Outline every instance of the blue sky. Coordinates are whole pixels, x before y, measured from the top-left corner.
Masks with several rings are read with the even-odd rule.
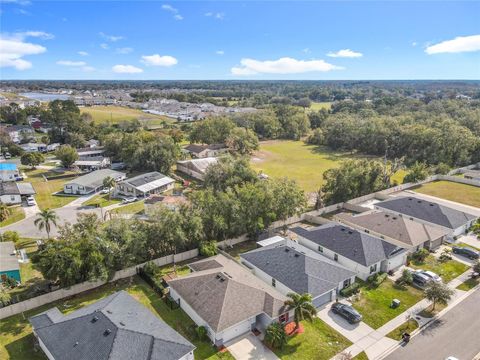
[[[52,1],[0,0],[0,79],[150,79],[157,80],[180,79],[463,79],[480,79],[480,2],[472,1],[378,2],[262,1],[189,2],[183,1]]]

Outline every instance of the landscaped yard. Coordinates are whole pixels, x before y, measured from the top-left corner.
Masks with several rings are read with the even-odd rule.
[[[228,254],[237,259],[240,259],[240,254],[244,253],[257,248],[256,242],[254,241],[246,241],[233,245],[233,247],[229,247],[227,246],[225,250]]]
[[[58,175],[58,174],[39,169],[34,170],[30,169],[23,169],[22,171],[26,174],[27,178],[25,178],[25,182],[31,182],[36,192],[35,199],[40,209],[50,209],[62,207],[77,198],[73,196],[66,196],[52,195],[55,193],[63,190],[64,184],[73,178],[69,178],[57,179],[45,181],[45,179],[42,175],[48,176],[49,175]]]
[[[0,359],[23,360],[47,359],[41,352],[35,352],[33,346],[34,337],[32,333],[32,329],[27,319],[32,316],[55,306],[64,313],[69,313],[109,295],[114,292],[124,289],[165,321],[169,325],[188,339],[197,347],[194,354],[197,360],[203,359],[216,360],[222,359],[233,360],[232,356],[228,353],[220,353],[208,341],[199,341],[195,338],[194,323],[182,309],[171,310],[163,300],[140,278],[136,277],[117,282],[113,284],[111,283],[89,292],[78,295],[68,300],[63,300],[26,312],[24,317],[20,314],[0,321]]]
[[[375,329],[380,327],[406,310],[418,302],[423,299],[423,292],[415,288],[409,286],[405,287],[399,287],[392,281],[387,279],[376,288],[370,288],[366,283],[362,282],[360,293],[353,301],[353,307],[359,311],[362,315],[365,323]],[[393,299],[400,299],[400,306],[396,308],[391,308],[390,306]]]
[[[457,202],[476,207],[480,207],[480,187],[452,182],[446,181],[436,181],[434,182],[428,183],[415,188],[413,190],[420,193],[437,197],[452,201]]]
[[[174,119],[164,116],[146,113],[141,110],[118,106],[95,106],[91,107],[87,107],[81,108],[81,113],[87,113],[91,115],[94,122],[100,123],[109,122],[113,124],[117,124],[123,121],[139,120],[144,125],[154,127],[160,125],[164,122],[171,123],[176,121]]]
[[[112,212],[118,214],[138,214],[144,211],[144,202],[142,201],[137,201],[133,203],[132,203],[113,209]]]
[[[414,330],[418,328],[418,324],[416,320],[412,319],[410,319],[386,335],[386,336],[391,338],[395,340],[402,340],[402,336],[404,332],[411,334]]]
[[[276,140],[261,142],[259,150],[252,155],[251,162],[252,167],[257,171],[261,171],[272,177],[288,177],[296,180],[299,185],[307,192],[313,192],[318,191],[323,182],[323,173],[329,169],[338,167],[342,161],[354,158],[362,158],[362,156],[349,153],[335,152],[325,147],[320,147],[306,144],[302,141],[284,141]],[[401,171],[392,178],[401,183],[405,172]]]
[[[351,345],[351,342],[318,318],[314,318],[313,322],[303,321],[304,333],[294,335],[288,339],[288,343],[281,349],[275,349],[274,352],[281,360],[328,360]]]
[[[446,284],[469,269],[467,265],[454,260],[450,260],[443,262],[437,260],[433,255],[429,255],[423,263],[416,262],[412,260],[410,263],[409,267],[416,269],[428,270],[440,275]]]
[[[0,227],[3,227],[11,224],[21,220],[25,218],[25,214],[24,211],[21,206],[11,206],[10,208],[9,206],[10,213],[9,217],[5,220],[1,222],[0,223]]]
[[[109,194],[97,194],[89,200],[83,203],[82,205],[89,206],[97,206],[104,207],[120,203],[121,201],[122,200],[111,198],[110,198]]]

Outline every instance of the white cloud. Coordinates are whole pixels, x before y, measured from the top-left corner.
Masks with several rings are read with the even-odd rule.
[[[216,19],[223,20],[225,16],[225,14],[221,12],[208,12],[204,14],[207,17],[211,17]]]
[[[18,70],[24,70],[28,69],[32,67],[32,63],[26,60],[22,59],[24,56],[40,54],[45,52],[48,50],[46,48],[40,45],[26,42],[18,38],[18,39],[5,38],[4,36],[0,36],[0,67],[13,67]]]
[[[445,41],[432,45],[428,46],[424,51],[428,54],[451,53],[471,52],[476,51],[480,51],[480,35],[470,35],[472,36],[457,37],[452,40]]]
[[[60,60],[55,63],[58,65],[75,67],[86,66],[86,62],[82,61],[76,61],[64,60]]]
[[[411,43],[412,48],[413,47],[415,47],[419,44],[418,43],[414,41],[414,42]]]
[[[167,55],[161,56],[158,54],[154,54],[148,56],[146,55],[142,56],[142,60],[141,60],[144,64],[152,66],[158,66],[169,67],[177,64],[178,60],[174,57]]]
[[[122,73],[129,74],[138,73],[142,73],[143,71],[143,69],[136,67],[132,65],[116,65],[112,67],[112,71],[116,73]]]
[[[21,41],[25,40],[28,37],[32,37],[37,38],[43,40],[49,40],[54,38],[53,34],[41,31],[26,31],[22,32],[17,32],[12,34],[10,33],[4,33],[2,34],[2,38],[7,39]]]
[[[115,42],[124,39],[124,37],[122,36],[109,35],[102,32],[100,32],[99,35],[103,38],[108,41]]]
[[[304,48],[302,51],[302,52],[307,54],[312,52],[311,51],[309,48]]]
[[[78,51],[78,54],[81,56],[89,56],[89,53],[85,51]]]
[[[105,50],[108,50],[109,49],[109,45],[105,43],[101,43],[103,44],[100,44],[100,47]]]
[[[253,59],[245,58],[241,60],[241,67],[232,67],[231,72],[234,75],[251,75],[263,73],[266,74],[290,74],[310,72],[327,72],[327,71],[343,69],[342,67],[336,66],[328,63],[323,60],[299,60],[287,57],[284,57],[277,60],[273,60],[261,61]]]
[[[123,47],[125,48],[117,48],[116,51],[118,54],[128,54],[132,52],[133,52],[133,48],[127,47]]]
[[[218,55],[223,55],[226,53],[222,50],[217,50],[216,53]]]
[[[363,54],[362,53],[353,51],[349,49],[343,49],[336,52],[329,52],[327,55],[327,56],[337,58],[358,58],[363,56]]]
[[[175,20],[182,20],[184,19],[182,15],[180,13],[179,15],[179,10],[168,4],[164,4],[163,6],[162,4],[162,9],[173,14],[174,14],[173,17]]]
[[[84,72],[92,72],[96,70],[94,67],[90,66],[84,66],[80,69]]]

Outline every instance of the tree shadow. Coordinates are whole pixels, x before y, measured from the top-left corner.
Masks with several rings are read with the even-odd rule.
[[[5,347],[11,359],[15,359],[42,360],[48,359],[39,346],[35,345],[36,341],[34,336],[32,332],[4,346]]]

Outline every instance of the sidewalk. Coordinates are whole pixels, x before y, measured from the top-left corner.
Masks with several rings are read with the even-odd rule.
[[[430,300],[424,299],[405,311],[376,330],[373,330],[357,341],[352,345],[343,351],[343,353],[349,353],[353,358],[364,350],[370,360],[378,359],[382,358],[394,350],[399,345],[399,341],[386,337],[386,335],[407,321],[409,318],[414,317],[420,325],[416,332],[420,331],[423,327],[439,316],[443,315],[447,311],[457,305],[473,289],[467,292],[455,288],[469,278],[471,271],[467,270],[462,274],[448,283],[448,286],[454,290],[454,294],[448,306],[439,313],[436,317],[430,318],[423,318],[416,315],[431,304]],[[331,359],[338,359],[338,354]],[[377,341],[372,341],[373,338]]]

